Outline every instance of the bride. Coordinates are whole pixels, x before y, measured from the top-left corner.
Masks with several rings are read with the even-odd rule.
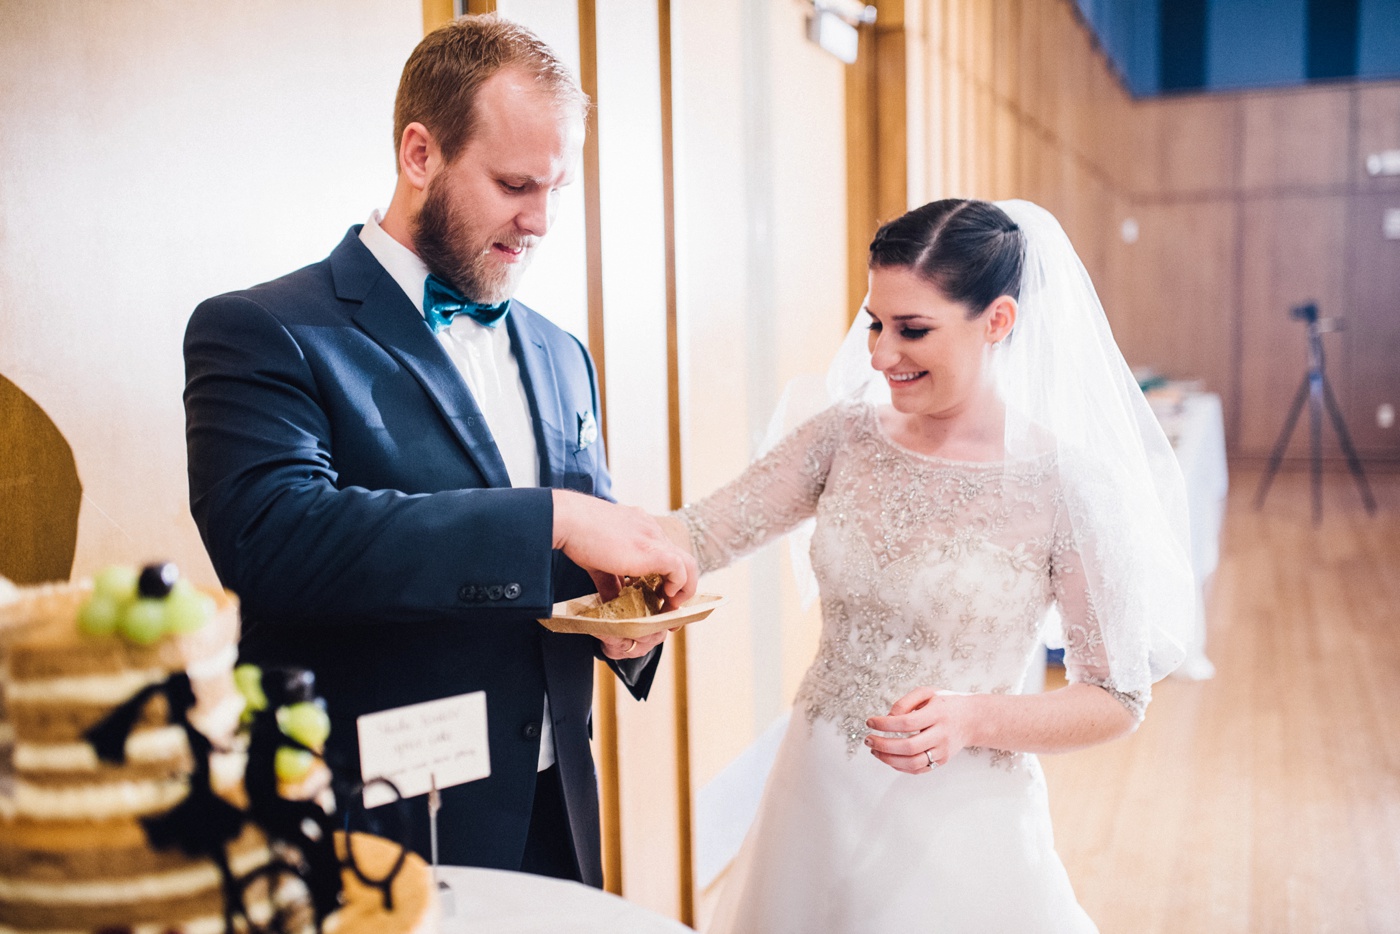
[[[1194,604],[1186,547],[1184,490],[1172,453],[1116,346],[1088,277],[1055,218],[1031,203],[940,200],[882,226],[871,245],[867,301],[834,365],[830,382],[841,400],[806,423],[729,485],[667,519],[668,533],[692,549],[703,571],[721,567],[814,517],[810,557],[821,592],[823,625],[819,651],[803,681],[758,814],[724,886],[711,934],[1094,931],[1054,850],[1044,777],[1035,754],[1068,751],[1125,736],[1142,720],[1152,684],[1179,663]],[[1042,694],[1018,693],[1038,646],[1046,637],[1064,642],[1068,686]],[[1062,633],[1044,631],[1052,605],[1062,620]]]

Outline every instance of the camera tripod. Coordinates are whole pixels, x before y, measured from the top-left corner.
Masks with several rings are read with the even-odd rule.
[[[1320,524],[1322,517],[1322,468],[1321,457],[1322,413],[1325,405],[1368,514],[1375,514],[1376,504],[1342,416],[1326,377],[1321,335],[1325,331],[1339,329],[1339,323],[1334,320],[1319,321],[1316,304],[1307,304],[1290,310],[1291,316],[1305,322],[1307,333],[1307,370],[1270,458],[1255,499],[1255,510],[1262,508],[1267,492],[1278,469],[1305,401],[1309,403],[1311,450],[1312,515],[1314,524]]]

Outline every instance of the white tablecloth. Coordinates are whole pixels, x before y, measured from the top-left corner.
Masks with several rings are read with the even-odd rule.
[[[695,934],[690,928],[619,898],[582,884],[509,871],[459,867],[439,867],[439,880],[448,884],[451,893],[443,899],[442,934],[628,934]]]
[[[1180,678],[1203,679],[1212,677],[1215,670],[1206,653],[1205,599],[1219,559],[1219,545],[1228,488],[1228,475],[1221,398],[1213,393],[1196,392],[1185,395],[1179,404],[1157,414],[1173,446],[1185,480],[1189,513],[1193,568],[1198,588],[1198,605],[1193,636],[1186,660],[1176,673]]]

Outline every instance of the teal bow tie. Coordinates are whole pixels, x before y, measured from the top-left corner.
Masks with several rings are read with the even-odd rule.
[[[434,274],[428,274],[424,288],[424,317],[434,334],[450,326],[452,318],[457,314],[464,313],[473,320],[486,327],[495,327],[506,314],[509,306],[509,300],[496,305],[485,305],[472,302]]]

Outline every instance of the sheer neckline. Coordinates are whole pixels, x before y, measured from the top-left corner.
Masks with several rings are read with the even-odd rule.
[[[873,424],[875,434],[885,446],[899,453],[915,459],[943,465],[978,469],[1001,468],[1008,466],[1010,462],[1004,458],[993,460],[967,460],[951,458],[917,451],[897,442],[889,433],[882,421],[877,407],[872,403],[863,403],[865,418]]]

